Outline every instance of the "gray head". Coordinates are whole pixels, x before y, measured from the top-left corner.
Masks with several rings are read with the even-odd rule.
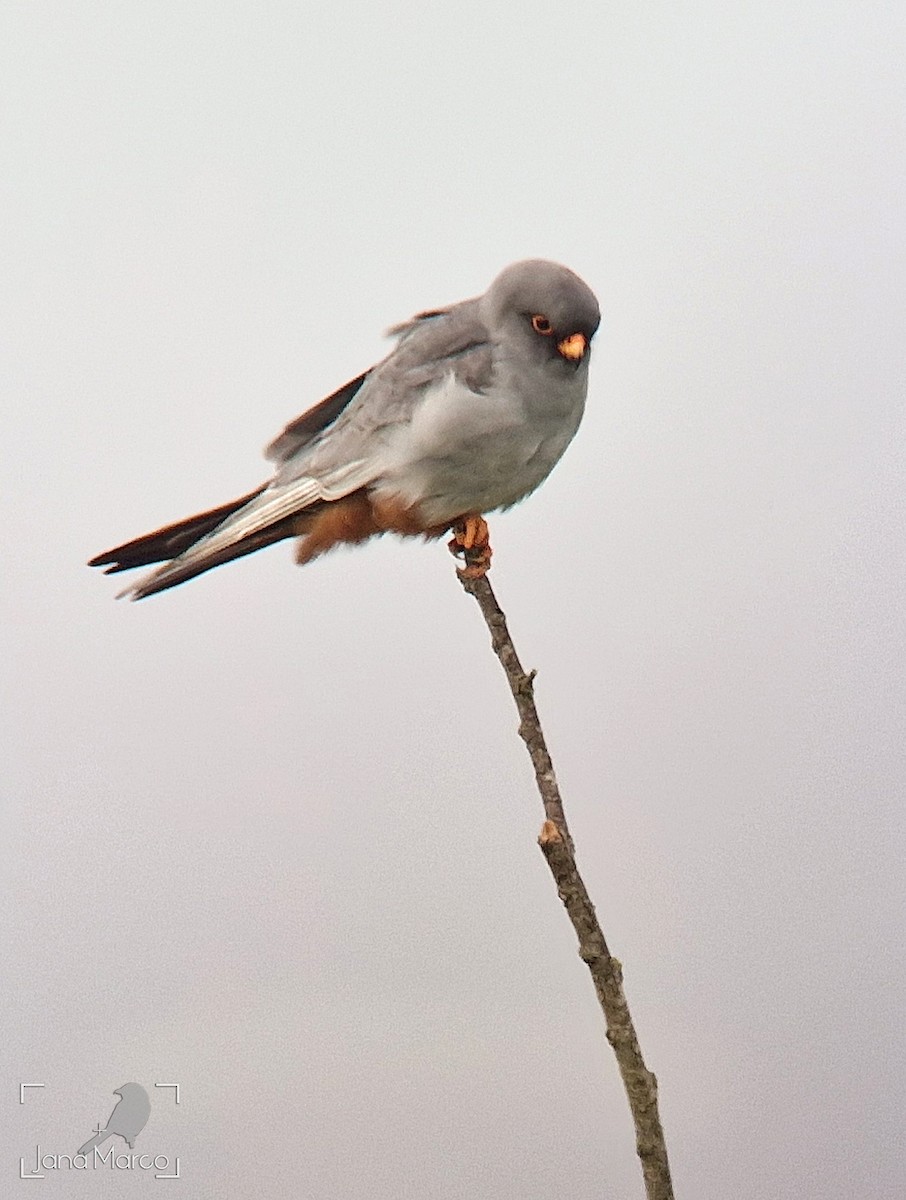
[[[481,300],[481,315],[491,332],[499,338],[504,335],[519,353],[528,353],[536,361],[552,363],[563,369],[575,369],[586,362],[589,345],[600,321],[599,306],[593,293],[577,275],[562,265],[534,258],[510,265],[497,276]]]

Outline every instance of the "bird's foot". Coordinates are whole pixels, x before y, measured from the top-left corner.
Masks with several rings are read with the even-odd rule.
[[[462,558],[465,565],[457,571],[463,579],[477,579],[483,577],[490,567],[492,552],[489,540],[489,530],[486,520],[480,515],[468,515],[456,522],[452,527],[453,536],[448,543],[448,547],[453,555]]]

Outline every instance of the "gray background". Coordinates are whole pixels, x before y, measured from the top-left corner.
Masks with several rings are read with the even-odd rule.
[[[19,1154],[75,1152],[130,1078],[152,1091],[152,1118],[136,1149],[182,1157],[180,1193],[194,1197],[634,1198],[642,1191],[624,1099],[589,983],[535,842],[541,815],[488,638],[442,547],[384,541],[296,570],[288,546],[257,555],[138,606],[113,602],[114,584],[81,565],[106,546],[251,488],[266,474],[257,450],[294,415],[384,353],[381,329],[419,309],[476,294],[507,261],[535,254],[567,262],[594,286],[602,307],[586,424],[543,491],[494,523],[496,585],[538,692],[588,882],[625,977],[649,1063],[658,1075],[678,1195],[689,1198],[900,1197],[904,1194],[903,850],[904,22],[900,4],[556,3],[29,2],[0,8],[2,132],[3,669],[2,1193],[129,1194],[139,1181],[126,1173],[17,1181]],[[179,1110],[151,1085],[177,1079],[184,1089]],[[18,1082],[46,1082],[21,1109]]]

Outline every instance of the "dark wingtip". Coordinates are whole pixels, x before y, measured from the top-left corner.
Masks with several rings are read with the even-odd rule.
[[[116,553],[107,551],[87,561],[87,566],[94,568],[103,567],[105,575],[121,572],[125,570],[130,569],[130,565],[122,562]]]
[[[264,485],[253,492],[237,500],[163,528],[103,552],[90,560],[88,566],[104,568],[104,574],[114,574],[158,563],[168,564],[152,573],[145,582],[122,592],[133,600],[142,599],[168,589],[224,563],[243,556],[272,543],[295,535],[293,517],[287,517],[256,533],[247,536],[213,554],[195,555],[189,564],[181,560],[189,549],[208,535],[233,513],[248,503],[264,489]]]

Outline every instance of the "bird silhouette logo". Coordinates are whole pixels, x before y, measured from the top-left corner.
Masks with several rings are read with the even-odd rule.
[[[112,1135],[121,1136],[132,1150],[136,1138],[146,1125],[150,1114],[150,1103],[148,1094],[142,1086],[134,1082],[127,1082],[112,1093],[121,1097],[114,1107],[104,1129],[97,1128],[94,1135],[78,1151],[78,1155],[86,1155]]]

